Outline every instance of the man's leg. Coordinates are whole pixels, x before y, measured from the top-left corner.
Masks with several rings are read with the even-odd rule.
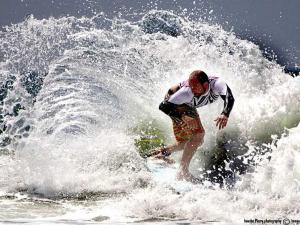
[[[177,179],[181,180],[184,179],[189,181],[193,181],[193,178],[189,171],[189,167],[191,160],[197,149],[197,148],[203,144],[205,132],[203,127],[199,116],[197,112],[195,115],[195,120],[191,122],[196,126],[192,128],[188,127],[184,129],[186,133],[186,134],[190,134],[184,146],[184,149],[181,161],[179,170],[177,174]]]
[[[177,142],[177,141],[173,144],[171,144],[164,147],[164,148],[167,152],[172,153],[178,151],[183,150],[186,143],[187,143],[186,141],[182,142]]]
[[[151,155],[159,159],[166,159],[166,157],[172,153],[177,151],[184,150],[183,156],[182,157],[180,169],[178,174],[181,174],[180,170],[185,178],[185,174],[189,174],[188,170],[189,164],[195,152],[199,146],[203,143],[204,133],[204,129],[201,123],[201,120],[195,108],[193,112],[195,119],[196,127],[191,129],[187,124],[182,121],[178,121],[172,120],[173,124],[173,129],[176,141],[176,143],[169,145],[165,147],[161,147],[154,150]],[[177,177],[180,178],[180,176]]]
[[[188,129],[187,125],[182,122],[183,121],[178,121],[172,120],[173,126],[173,131],[175,136],[176,142],[173,144],[172,144],[154,149],[150,154],[151,156],[155,156],[157,158],[161,158],[165,157],[163,153],[162,155],[162,151],[166,151],[164,152],[169,154],[168,155],[174,152],[178,151],[183,150],[186,143],[189,139],[191,136],[192,132]],[[188,130],[188,133],[185,131]]]
[[[176,142],[176,143],[154,149],[150,154],[152,156],[153,156],[158,159],[162,159],[168,163],[174,163],[175,161],[166,157],[168,156],[172,153],[178,151],[183,150],[184,146],[185,146],[186,142]]]
[[[184,149],[181,161],[179,170],[177,174],[177,179],[181,180],[185,179],[184,180],[192,181],[193,180],[193,176],[190,174],[189,170],[189,166],[192,158],[198,147],[202,145],[204,138],[204,130],[201,132],[199,132],[194,135],[193,136],[189,141],[187,141],[184,147]]]

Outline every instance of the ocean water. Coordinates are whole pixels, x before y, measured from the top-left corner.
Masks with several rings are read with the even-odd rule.
[[[300,77],[292,77],[285,73],[281,66],[264,58],[258,46],[246,40],[241,40],[233,33],[224,31],[220,26],[208,24],[202,21],[192,21],[167,11],[151,11],[138,21],[134,22],[118,18],[110,19],[101,13],[91,18],[61,17],[40,20],[30,17],[18,24],[7,27],[0,34],[0,74],[1,78],[0,101],[1,138],[0,147],[0,223],[69,224],[92,224],[96,223],[115,224],[135,223],[140,224],[244,224],[245,220],[258,219],[300,220]],[[191,185],[188,191],[180,192],[157,180],[147,167],[147,162],[139,154],[134,141],[142,135],[135,130],[140,126],[154,126],[163,131],[167,144],[173,141],[170,119],[158,110],[158,106],[168,88],[188,77],[189,73],[196,69],[201,69],[212,75],[224,78],[231,88],[236,100],[227,128],[221,132],[217,130],[213,121],[222,110],[223,101],[204,107],[198,110],[206,132],[205,143],[197,152],[191,164],[192,173],[206,180],[206,185]],[[176,153],[174,160],[180,160],[180,153]]]

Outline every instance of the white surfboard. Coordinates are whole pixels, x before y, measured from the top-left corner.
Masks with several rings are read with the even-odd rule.
[[[149,158],[147,160],[147,166],[152,173],[153,175],[154,180],[159,184],[167,187],[179,193],[183,193],[191,191],[197,185],[190,183],[192,182],[184,181],[178,181],[176,178],[176,174],[178,170],[179,166],[179,164],[178,163],[170,164],[167,163],[162,160]]]

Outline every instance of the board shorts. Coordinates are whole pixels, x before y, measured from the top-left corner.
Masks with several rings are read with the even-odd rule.
[[[189,127],[187,124],[182,121],[172,119],[174,135],[175,135],[175,139],[180,143],[180,142],[184,142],[190,140],[194,134],[195,135],[197,133],[203,133],[204,131],[199,115],[197,112],[198,111],[194,108],[189,110],[188,116],[192,114],[194,118],[197,122],[198,126],[195,128],[194,129]]]

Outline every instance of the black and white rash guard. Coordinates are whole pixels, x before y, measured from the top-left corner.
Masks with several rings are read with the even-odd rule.
[[[159,108],[164,112],[172,117],[179,118],[182,116],[180,112],[176,112],[176,106],[180,105],[185,104],[193,108],[197,108],[215,102],[220,96],[224,101],[224,108],[222,113],[228,117],[233,107],[234,102],[234,98],[232,94],[231,90],[225,82],[221,78],[209,76],[209,87],[207,91],[203,94],[199,96],[195,96],[192,91],[187,80],[184,81],[179,84],[179,90],[172,94],[168,100],[161,103]]]

